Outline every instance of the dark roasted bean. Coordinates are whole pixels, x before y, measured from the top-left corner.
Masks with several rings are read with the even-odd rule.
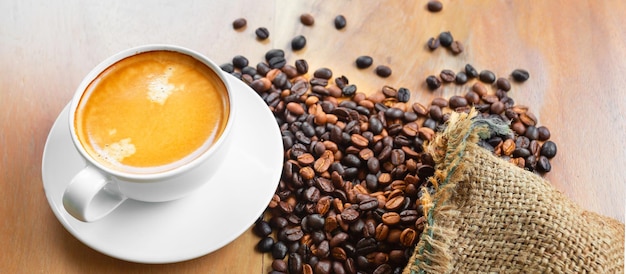
[[[439,39],[434,37],[431,37],[427,42],[427,46],[430,50],[434,50],[438,48],[440,45]]]
[[[347,24],[346,18],[342,15],[337,15],[334,20],[334,24],[335,28],[339,30],[345,28],[345,27]]]
[[[427,3],[427,9],[431,12],[438,12],[442,10],[443,9],[443,5],[440,1],[436,0],[432,0]]]
[[[297,61],[296,59],[295,65],[296,69],[299,74],[306,74],[308,71],[308,65],[307,61],[302,59],[298,59]]]
[[[523,82],[529,79],[529,72],[525,70],[521,69],[517,69],[513,71],[511,75],[514,80],[518,82]]]
[[[501,78],[503,77],[496,79],[496,86],[500,89],[504,91],[509,91],[511,88],[510,82],[505,78]]]
[[[256,29],[255,32],[256,35],[259,40],[264,40],[268,38],[270,34],[268,29],[264,27],[260,27]]]
[[[385,78],[389,77],[392,73],[392,71],[390,67],[384,65],[380,65],[375,68],[375,70],[376,74],[381,77]]]
[[[235,19],[232,24],[233,28],[237,30],[242,28],[246,26],[247,24],[247,20],[244,18],[237,18],[239,19]]]
[[[441,81],[435,76],[433,75],[426,77],[426,83],[428,87],[430,90],[434,90],[438,89],[441,85]]]
[[[555,143],[551,141],[547,141],[543,143],[543,144],[540,151],[540,155],[547,157],[549,159],[553,158],[556,155],[557,151],[557,147]]]
[[[257,251],[264,253],[269,252],[271,251],[274,244],[274,239],[270,237],[264,237],[266,238],[262,238],[257,244],[256,247]]]
[[[458,72],[455,77],[455,81],[456,83],[461,85],[466,83],[468,80],[467,76],[465,72]]]
[[[494,73],[488,70],[484,70],[480,72],[479,77],[480,81],[481,81],[485,83],[489,83],[490,84],[495,82],[496,81],[496,77]]]
[[[298,35],[291,40],[291,48],[294,50],[298,50],[303,49],[306,45],[306,38],[302,35]]]
[[[479,74],[477,70],[470,64],[466,64],[464,69],[466,74],[469,78],[475,78],[479,76]]]
[[[314,77],[323,79],[328,80],[333,76],[331,75],[333,75],[331,70],[327,68],[318,68],[314,73]]]
[[[369,67],[373,64],[373,60],[372,57],[368,56],[359,56],[356,60],[356,66],[361,69],[367,68]]]
[[[453,38],[450,32],[446,31],[447,32],[442,32],[440,33],[438,38],[440,42],[441,46],[446,47],[450,47],[453,42]]]

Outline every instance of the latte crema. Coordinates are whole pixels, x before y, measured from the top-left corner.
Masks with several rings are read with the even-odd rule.
[[[78,104],[75,115],[74,125],[79,141],[88,154],[105,166],[116,170],[133,173],[154,173],[173,169],[191,161],[210,148],[224,130],[229,114],[228,94],[225,86],[216,73],[206,65],[190,56],[172,51],[152,51],[131,56],[117,62],[105,70],[90,83]]]

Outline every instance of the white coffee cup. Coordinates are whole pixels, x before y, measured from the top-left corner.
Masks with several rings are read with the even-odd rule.
[[[80,83],[70,104],[69,121],[70,134],[74,145],[86,162],[86,166],[73,177],[63,196],[63,204],[68,213],[80,221],[89,222],[97,220],[112,212],[127,199],[149,202],[163,202],[182,198],[207,183],[219,167],[229,146],[228,137],[231,131],[235,104],[232,101],[232,91],[220,67],[203,55],[192,50],[172,45],[145,45],[122,51],[108,58],[93,69]],[[192,58],[212,71],[217,77],[210,79],[219,87],[223,87],[224,108],[223,115],[224,122],[218,127],[221,132],[211,141],[207,140],[191,154],[176,162],[152,168],[119,168],[115,165],[125,166],[122,162],[134,156],[119,156],[127,154],[106,152],[106,148],[119,147],[119,144],[99,146],[100,152],[96,155],[90,145],[83,144],[77,131],[76,120],[81,99],[89,99],[92,95],[90,84],[103,81],[105,72],[123,60],[132,60],[143,53],[171,53]],[[198,81],[184,85],[177,86],[166,81],[173,74],[164,71],[163,77],[150,74],[150,88],[159,87],[159,99],[174,100],[171,94],[184,90]],[[118,134],[117,129],[111,129],[109,134]],[[172,146],[185,141],[173,140]],[[139,148],[131,150],[139,155]],[[135,124],[140,129],[145,125]]]

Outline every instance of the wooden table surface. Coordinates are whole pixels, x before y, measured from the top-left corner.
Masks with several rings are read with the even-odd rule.
[[[460,70],[469,62],[480,70],[488,69],[505,78],[517,67],[530,71],[530,79],[522,84],[514,84],[510,95],[519,104],[529,105],[541,124],[550,127],[559,154],[552,161],[553,169],[546,177],[558,189],[584,208],[624,221],[626,169],[626,3],[620,0],[594,1],[465,1],[443,0],[444,10],[438,13],[430,13],[425,9],[426,1],[255,1],[251,0],[189,1],[80,1],[0,0],[0,196],[0,273],[144,273],[267,273],[270,269],[271,257],[259,255],[253,249],[258,239],[249,231],[222,249],[194,260],[169,265],[146,265],[121,261],[98,253],[71,236],[55,217],[47,202],[42,186],[41,161],[47,135],[56,117],[68,102],[82,78],[100,61],[117,52],[133,46],[151,43],[170,43],[192,48],[220,63],[229,62],[233,56],[240,54],[248,57],[253,65],[262,61],[265,51],[274,48],[286,49],[288,60],[307,59],[311,69],[328,66],[337,75],[345,75],[363,91],[370,94],[385,85],[410,88],[413,101],[427,103],[436,96],[448,96],[464,93],[470,86],[447,85],[435,92],[428,91],[424,84],[425,77],[445,69]],[[432,52],[425,48],[426,39],[448,30],[465,45],[465,52],[456,56],[441,48]],[[360,54],[374,57],[374,65],[389,65],[394,73],[386,79],[376,76],[372,69],[358,70],[353,63]],[[295,53],[289,49],[290,40],[298,34],[306,35],[307,47]],[[340,13],[347,18],[347,27],[339,32],[333,27],[333,18]],[[255,40],[254,29],[267,26],[271,38],[262,42]],[[234,31],[230,23],[239,16],[247,19],[248,27],[241,31]],[[308,27],[298,22],[301,13],[311,13],[315,18],[315,25]]]

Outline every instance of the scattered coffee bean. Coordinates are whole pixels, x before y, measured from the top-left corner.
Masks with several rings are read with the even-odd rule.
[[[438,38],[432,37],[427,41],[427,46],[431,51],[436,49],[440,46],[440,42]]]
[[[410,99],[410,91],[406,88],[401,87],[401,88],[398,89],[397,94],[397,98],[399,102],[408,102]]]
[[[485,84],[478,82],[464,95],[454,95],[449,98],[437,97],[426,107],[418,103],[407,106],[411,93],[408,89],[385,86],[378,92],[367,96],[361,92],[343,76],[335,78],[332,85],[332,70],[325,68],[318,69],[307,80],[308,66],[304,59],[296,61],[294,66],[286,64],[283,50],[271,50],[266,53],[266,62],[257,64],[256,68],[248,66],[237,68],[232,64],[221,66],[253,88],[270,107],[279,125],[284,145],[285,159],[281,179],[265,213],[269,221],[259,218],[252,229],[261,238],[255,249],[261,252],[271,252],[273,273],[380,273],[401,272],[424,228],[419,189],[424,186],[432,194],[435,188],[427,186],[427,179],[435,173],[434,158],[422,150],[424,142],[431,141],[450,115],[450,111],[467,111],[472,104],[485,117],[511,122],[511,128],[521,127],[520,132],[503,136],[496,134],[478,144],[504,159],[524,168],[542,173],[551,170],[549,159],[556,154],[556,145],[549,140],[550,134],[546,127],[536,127],[537,119],[526,107],[514,105],[503,89],[492,95]],[[435,89],[441,87],[441,80],[435,75],[427,78],[427,85]],[[459,72],[451,78],[457,82],[457,76],[468,72]]]
[[[524,82],[529,79],[529,72],[525,70],[521,69],[517,69],[513,71],[511,75],[514,80],[518,82]]]
[[[427,9],[431,12],[438,12],[442,10],[443,6],[443,5],[440,1],[434,0],[432,0],[427,3]]]
[[[441,81],[435,76],[433,75],[426,77],[426,83],[428,87],[430,90],[434,90],[438,89],[441,85]]]
[[[305,47],[306,43],[306,39],[303,35],[299,35],[295,37],[294,37],[291,42],[291,46],[293,50],[299,50]]]
[[[545,141],[549,139],[551,135],[550,132],[548,128],[544,126],[541,126],[537,128],[538,134],[538,140],[541,141]]]
[[[457,72],[455,78],[455,82],[460,85],[465,84],[468,80],[466,73],[462,72]]]
[[[334,20],[334,24],[335,28],[339,30],[345,28],[345,27],[347,23],[346,18],[342,15],[337,15]]]
[[[268,29],[264,27],[260,27],[256,29],[255,32],[256,35],[259,40],[265,40],[270,37],[269,36],[270,34]]]
[[[543,144],[540,151],[540,155],[544,156],[550,159],[554,157],[555,156],[557,152],[557,148],[555,143],[551,141],[547,141],[543,143]]]
[[[359,56],[356,60],[356,66],[361,69],[367,68],[369,67],[373,64],[373,60],[372,57],[368,56]]]
[[[488,70],[484,70],[480,72],[479,77],[480,81],[490,84],[494,83],[496,81],[496,77],[494,73]]]
[[[443,82],[449,83],[455,81],[455,72],[451,70],[447,69],[441,70],[440,77]]]
[[[314,73],[314,77],[328,80],[329,79],[332,77],[332,72],[330,69],[326,68],[319,68],[321,69],[317,69]]]
[[[274,57],[285,57],[285,52],[281,49],[271,49],[265,53],[265,59],[267,62]]]
[[[220,65],[220,67],[223,71],[228,73],[232,73],[234,72],[234,68],[233,64],[229,63],[224,64]]]
[[[450,46],[450,50],[456,55],[461,53],[464,51],[464,47],[462,43],[459,41],[453,41],[451,45]]]
[[[442,32],[440,33],[438,38],[441,46],[446,47],[450,47],[454,41],[452,36],[450,32],[446,31],[447,32]]]
[[[391,68],[387,67],[389,66],[382,65],[380,65],[376,67],[375,71],[377,75],[381,77],[386,78],[390,76],[392,72]]]
[[[497,88],[498,88],[504,91],[509,91],[511,88],[510,82],[505,78],[501,78],[503,77],[496,79],[496,84]]]
[[[270,68],[279,69],[283,67],[286,63],[286,61],[284,57],[276,56],[277,57],[273,57],[268,61],[269,65]]]
[[[247,58],[243,56],[239,55],[238,55],[234,57],[233,56],[232,63],[234,66],[235,67],[241,69],[247,66],[249,62]]]
[[[242,28],[246,26],[247,24],[247,20],[244,18],[237,18],[239,19],[235,19],[232,24],[233,28],[237,30]]]
[[[314,23],[314,18],[311,14],[307,13],[305,13],[301,15],[300,18],[301,23],[307,26],[312,26]]]
[[[301,74],[306,74],[308,71],[308,63],[306,60],[302,59],[298,59],[297,61],[296,59],[295,66],[296,68],[298,73]]]
[[[466,75],[470,78],[475,78],[479,76],[479,74],[477,70],[470,64],[466,64],[465,67],[465,71]]]

